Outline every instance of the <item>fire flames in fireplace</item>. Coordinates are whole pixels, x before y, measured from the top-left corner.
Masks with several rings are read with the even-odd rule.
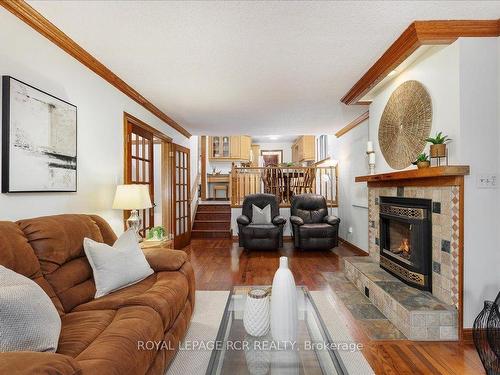
[[[408,238],[403,238],[398,248],[396,249],[391,249],[392,252],[406,259],[409,259],[411,251],[410,242]]]

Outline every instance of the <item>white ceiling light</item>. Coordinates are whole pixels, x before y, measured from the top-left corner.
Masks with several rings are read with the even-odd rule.
[[[279,136],[277,135],[270,135],[267,137],[271,140],[275,140],[279,139]]]

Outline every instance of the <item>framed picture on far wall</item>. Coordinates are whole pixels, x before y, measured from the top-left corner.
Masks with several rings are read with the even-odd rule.
[[[2,193],[43,192],[77,192],[77,107],[67,102],[9,76],[2,76]]]

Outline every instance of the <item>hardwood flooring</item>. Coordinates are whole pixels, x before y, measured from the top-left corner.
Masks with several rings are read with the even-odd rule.
[[[245,251],[230,239],[193,239],[191,244],[184,249],[189,255],[196,274],[197,290],[228,290],[234,285],[264,285],[271,284],[274,273],[278,266],[278,259],[281,254],[290,257],[290,266],[297,284],[305,285],[311,290],[326,290],[327,283],[320,273],[341,270],[342,266],[341,257],[357,255],[351,249],[341,245],[332,252],[322,251],[303,251],[294,249],[291,242],[286,242],[280,251]],[[332,313],[340,314],[345,321],[353,338],[364,345],[363,354],[377,374],[392,374],[396,375],[411,374],[427,375],[448,374],[458,375],[473,374],[485,374],[473,345],[459,342],[417,342],[404,340],[388,341],[370,340],[356,322],[341,301],[337,301],[336,308]]]

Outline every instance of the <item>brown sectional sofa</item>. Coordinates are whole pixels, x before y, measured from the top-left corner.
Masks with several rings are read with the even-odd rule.
[[[194,307],[195,285],[193,269],[184,252],[175,250],[155,249],[144,250],[145,256],[155,273],[139,283],[94,300],[95,288],[91,269],[83,250],[83,238],[87,237],[112,245],[117,238],[108,224],[100,217],[91,215],[58,215],[11,222],[0,222],[0,264],[30,278],[42,287],[52,300],[62,319],[62,328],[57,353],[16,352],[0,353],[0,374],[101,374],[163,374],[176,353],[176,349],[165,350],[165,346],[175,348],[186,333]],[[162,343],[164,347],[159,350],[143,350],[137,347],[140,341],[154,341]]]

